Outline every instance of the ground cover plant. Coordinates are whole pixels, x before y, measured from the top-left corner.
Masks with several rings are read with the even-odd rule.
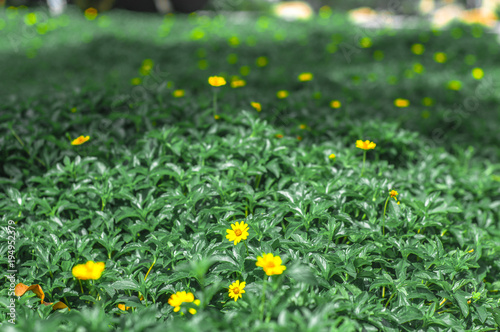
[[[494,56],[500,49],[495,37],[481,27],[456,24],[445,30],[363,30],[350,25],[342,15],[323,7],[317,19],[307,22],[286,22],[267,16],[170,15],[163,17],[117,12],[102,14],[73,12],[51,19],[43,11],[9,8],[0,15],[0,69],[2,73],[0,203],[2,222],[1,262],[6,271],[0,295],[1,330],[112,331],[214,330],[387,331],[495,331],[499,329],[500,171],[498,70]],[[11,323],[11,303],[15,303],[15,327]]]

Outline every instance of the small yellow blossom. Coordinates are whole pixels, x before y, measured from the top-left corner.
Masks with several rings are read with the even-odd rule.
[[[247,224],[242,221],[241,223],[236,222],[235,224],[231,224],[231,229],[227,229],[226,231],[227,233],[226,238],[230,241],[234,241],[234,245],[238,244],[241,240],[246,240],[249,234],[248,232],[249,228]]]
[[[256,61],[256,65],[259,67],[265,67],[268,63],[268,58],[264,56],[260,56],[262,57],[258,57]]]
[[[283,135],[281,134],[276,134],[275,137],[279,139],[283,138]]]
[[[394,105],[397,107],[403,108],[408,107],[410,103],[409,100],[400,98],[394,100]]]
[[[425,48],[422,44],[416,43],[417,44],[413,44],[411,48],[412,53],[417,54],[415,55],[420,55],[424,53],[425,49]]]
[[[239,80],[235,80],[231,82],[231,87],[234,88],[242,87],[246,85],[246,81],[245,80],[237,79]]]
[[[307,127],[307,125],[305,124],[300,124],[299,128],[303,130],[305,130]]]
[[[263,254],[262,258],[261,256],[257,257],[256,267],[261,267],[263,268],[265,273],[269,276],[282,274],[285,269],[286,271],[286,266],[282,265],[282,261],[280,257],[279,256],[275,256],[271,253],[267,254]]]
[[[390,193],[389,192],[391,198],[396,198],[397,195],[398,197],[398,192],[394,190],[391,190]]]
[[[260,103],[256,102],[251,102],[251,106],[259,112],[261,112],[262,108]]]
[[[329,155],[329,159],[335,159],[336,157],[337,156],[333,153]]]
[[[447,57],[445,53],[441,52],[439,52],[434,54],[434,60],[439,63],[445,63],[447,61]]]
[[[72,107],[74,108],[71,108],[71,112],[73,113],[77,112],[77,108],[76,107]]]
[[[337,109],[341,107],[341,102],[337,100],[332,100],[330,103],[330,107],[333,108]]]
[[[208,81],[211,86],[218,87],[225,85],[226,85],[226,81],[223,77],[217,76],[213,76],[209,77]]]
[[[289,92],[285,90],[281,90],[277,92],[277,96],[279,99],[283,99],[288,97],[289,93]]]
[[[472,71],[472,76],[477,80],[479,80],[483,78],[484,76],[484,71],[480,68],[474,68]]]
[[[239,38],[236,36],[232,36],[234,37],[229,38],[228,42],[230,46],[236,47],[237,46],[240,44]]]
[[[236,300],[237,302],[238,298],[242,298],[242,294],[245,293],[244,287],[245,289],[246,284],[245,282],[241,282],[241,284],[238,279],[237,281],[233,282],[229,287],[229,297],[234,298],[235,302]]]
[[[176,312],[180,311],[180,306],[184,303],[191,303],[191,302],[199,306],[200,302],[200,300],[196,299],[195,301],[194,296],[191,292],[181,291],[183,292],[177,292],[176,294],[172,294],[168,301],[169,304],[173,307],[174,307],[174,312]],[[195,314],[196,312],[195,308],[190,308],[189,311],[191,314]]]
[[[302,140],[302,136],[297,136],[297,140],[300,141]]]
[[[105,262],[97,262],[89,261],[85,264],[80,264],[73,267],[72,272],[73,276],[81,280],[87,280],[89,279],[96,280],[100,278],[105,268]]]
[[[356,143],[356,147],[365,150],[373,149],[376,147],[376,143],[372,142],[371,142],[368,140],[364,141],[360,140],[357,140]]]
[[[87,20],[93,20],[97,17],[98,13],[97,9],[90,7],[85,10],[84,15]]]
[[[474,251],[474,249],[472,249],[467,252],[469,253],[473,253]]]
[[[73,145],[80,145],[84,143],[89,140],[90,137],[88,136],[79,136],[79,137],[75,139],[70,143]]]
[[[308,72],[304,73],[302,73],[298,76],[298,80],[303,82],[307,81],[311,81],[313,78],[313,74]]]
[[[126,306],[123,304],[118,304],[117,306],[120,310],[125,311],[127,311],[132,308],[128,306]]]
[[[181,89],[177,89],[179,90],[174,90],[172,94],[175,98],[180,98],[185,96],[185,91]]]
[[[215,113],[214,118],[215,120],[219,120],[220,119],[220,115],[216,114]]]
[[[461,89],[462,83],[460,81],[456,80],[451,80],[453,81],[449,81],[447,85],[448,89],[452,90],[457,91]]]

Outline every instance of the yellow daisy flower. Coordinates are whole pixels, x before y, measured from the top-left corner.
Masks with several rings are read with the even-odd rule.
[[[237,281],[233,282],[229,287],[229,297],[234,298],[234,299],[236,302],[238,298],[242,298],[242,294],[245,293],[244,287],[245,289],[246,284],[245,282],[241,282],[241,284],[238,279]]]
[[[336,157],[337,156],[333,153],[329,155],[329,159],[335,159]]]
[[[79,264],[72,268],[72,272],[73,276],[81,280],[87,280],[89,279],[96,280],[100,278],[105,268],[105,262],[97,262],[89,261],[85,264]]]
[[[298,80],[303,82],[307,81],[311,81],[313,78],[313,74],[308,72],[304,73],[302,73],[298,76]]]
[[[226,238],[230,241],[234,241],[234,245],[238,244],[241,240],[246,240],[249,234],[248,231],[249,228],[247,223],[246,225],[243,220],[241,223],[236,222],[235,224],[231,224],[231,229],[227,229],[226,231],[227,233]]]
[[[176,98],[184,97],[185,95],[185,91],[181,89],[180,89],[173,91],[172,95]]]
[[[80,145],[84,143],[89,140],[90,137],[88,136],[79,136],[79,137],[75,139],[70,143],[73,145]]]
[[[259,112],[261,112],[262,108],[260,103],[256,102],[251,102],[251,106]]]
[[[396,196],[398,196],[398,192],[394,190],[391,190],[390,193],[389,192],[391,198],[395,198],[397,200]]]
[[[177,292],[176,294],[172,294],[168,301],[169,304],[173,307],[174,307],[174,312],[176,312],[180,311],[180,306],[184,303],[190,303],[192,302],[198,306],[199,306],[200,302],[200,300],[196,299],[195,301],[194,296],[191,292],[181,291],[183,292]],[[190,308],[189,311],[191,314],[195,314],[196,312],[195,308]]]
[[[330,103],[330,107],[333,108],[337,109],[341,107],[341,102],[337,100],[332,100]]]
[[[281,90],[277,92],[277,96],[279,99],[283,99],[287,97],[288,97],[289,93],[289,92],[285,90]]]
[[[394,105],[397,107],[404,108],[409,106],[410,104],[409,100],[400,98],[394,100]]]
[[[357,140],[356,143],[356,147],[365,150],[373,149],[377,146],[376,145],[374,142],[370,142],[369,140],[364,141],[360,140]]]
[[[282,265],[282,261],[280,257],[279,256],[275,256],[271,253],[267,254],[263,254],[263,256],[258,256],[257,259],[256,266],[261,267],[263,268],[265,273],[269,276],[282,274],[285,269],[286,271],[286,266]]]
[[[222,77],[218,76],[213,76],[209,77],[208,81],[211,86],[218,87],[222,86],[226,84],[226,80]]]

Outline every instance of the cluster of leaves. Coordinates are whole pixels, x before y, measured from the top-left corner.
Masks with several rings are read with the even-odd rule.
[[[1,173],[0,210],[3,222],[16,221],[16,280],[27,285],[40,284],[49,302],[64,301],[71,310],[54,311],[32,294],[16,299],[18,330],[52,329],[57,331],[131,329],[135,331],[176,330],[300,330],[329,331],[497,330],[500,324],[499,294],[500,204],[498,149],[492,136],[479,140],[477,132],[491,133],[481,117],[471,123],[470,148],[450,144],[436,146],[436,141],[409,129],[411,107],[396,117],[391,100],[414,89],[414,101],[431,95],[438,105],[452,105],[455,99],[470,96],[468,91],[441,93],[419,78],[403,80],[408,85],[380,87],[359,78],[372,55],[359,49],[349,66],[321,77],[330,24],[321,21],[290,29],[290,39],[281,42],[264,38],[266,31],[259,31],[260,44],[228,50],[226,44],[190,39],[191,29],[200,28],[227,37],[217,24],[191,17],[174,21],[168,45],[179,45],[179,52],[155,59],[156,63],[179,61],[168,67],[172,76],[157,84],[144,85],[140,96],[121,87],[103,86],[100,91],[89,82],[78,81],[80,89],[62,88],[60,92],[42,97],[43,86],[35,98],[22,102],[15,97],[2,100]],[[239,69],[224,62],[225,52],[238,52],[243,65],[265,54],[271,63],[265,68],[253,68],[247,79],[249,86],[219,93],[220,120],[212,118],[211,93],[204,74],[186,54],[194,55],[200,47],[209,50],[211,70],[233,73]],[[280,254],[287,269],[266,292],[265,319],[260,319],[263,270],[255,268],[256,257],[269,252]],[[83,78],[112,64],[105,50],[125,50],[135,44],[103,38],[89,46],[96,55]],[[189,290],[202,301],[195,316],[179,316],[167,302],[172,293]],[[100,280],[79,284],[71,272],[73,266],[90,260],[106,262],[106,269]],[[224,237],[231,223],[244,220],[251,227],[248,240],[235,246]],[[142,60],[159,49],[146,43],[146,51],[134,45],[137,54],[123,63],[125,75],[133,75]],[[368,152],[366,170],[361,177],[362,152],[354,147],[357,139],[375,140],[377,148]],[[389,36],[380,35],[379,45],[391,61],[403,57],[405,52],[391,45]],[[246,293],[236,302],[230,299],[226,290],[235,279],[247,282]],[[311,54],[290,50],[290,44],[302,38],[303,31],[311,33]],[[64,31],[46,35],[52,41],[82,26],[101,34],[90,22],[77,22]],[[398,41],[407,49],[420,38],[415,32],[400,32]],[[0,320],[7,321],[8,290],[0,289]],[[167,99],[173,87],[187,89],[188,99]],[[430,39],[427,50],[438,49],[444,37],[422,32]],[[400,205],[391,200],[384,218],[384,204],[391,189],[398,190]],[[289,99],[276,101],[274,90],[277,84],[290,91]],[[297,83],[296,74],[308,70],[315,73],[314,81]],[[85,133],[92,138],[82,146],[70,146],[71,139]],[[331,98],[342,99],[344,108],[332,112],[327,103]],[[466,45],[488,45],[489,37],[474,39],[468,36]],[[0,242],[1,264],[7,264],[8,242]],[[341,27],[335,38],[352,39],[350,31]],[[284,74],[285,64],[300,66],[289,78]],[[250,108],[249,101],[262,102],[261,114]],[[267,19],[268,24],[285,29],[288,23]],[[242,37],[254,33],[254,28],[238,27]],[[471,147],[481,145],[492,153],[490,159],[482,157],[485,152]],[[461,57],[461,43],[455,43],[451,54]],[[368,106],[381,109],[380,114],[365,114]],[[159,22],[148,23],[127,15],[148,28]],[[8,228],[1,227],[2,239],[7,239]],[[449,142],[461,136],[449,131]],[[492,93],[485,102],[494,102],[498,96]],[[433,84],[439,85],[444,78],[436,75]],[[130,311],[119,310],[118,304],[132,307]],[[393,121],[379,119],[385,115],[394,115]],[[118,77],[107,77],[113,83],[120,85]],[[84,50],[78,58],[88,62]],[[45,75],[42,67],[33,75]],[[332,97],[331,86],[339,88]],[[333,55],[344,60],[341,51]],[[50,79],[62,79],[56,72]]]

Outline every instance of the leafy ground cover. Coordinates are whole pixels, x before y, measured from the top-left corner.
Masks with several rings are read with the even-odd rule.
[[[0,19],[0,67],[3,83],[1,105],[1,160],[2,264],[10,269],[9,250],[14,253],[15,284],[37,285],[19,297],[12,297],[7,286],[0,290],[2,329],[8,327],[10,300],[15,298],[16,330],[98,331],[117,330],[150,331],[176,330],[425,331],[496,331],[500,323],[499,295],[500,203],[499,97],[496,37],[478,26],[453,25],[449,30],[363,30],[349,25],[343,16],[324,8],[315,21],[291,23],[264,16],[151,16],[117,12],[96,16],[74,12],[50,20],[42,11],[6,10]],[[106,264],[89,281],[85,267],[74,267],[90,260]],[[224,76],[228,84],[217,88],[208,85],[208,76]],[[278,255],[285,270],[273,268],[261,259]],[[356,147],[356,140],[373,140],[377,147],[365,151]],[[249,226],[246,239],[235,233],[241,222]],[[14,227],[17,235],[13,249],[6,240]],[[82,134],[90,139],[77,146],[70,143]]]

